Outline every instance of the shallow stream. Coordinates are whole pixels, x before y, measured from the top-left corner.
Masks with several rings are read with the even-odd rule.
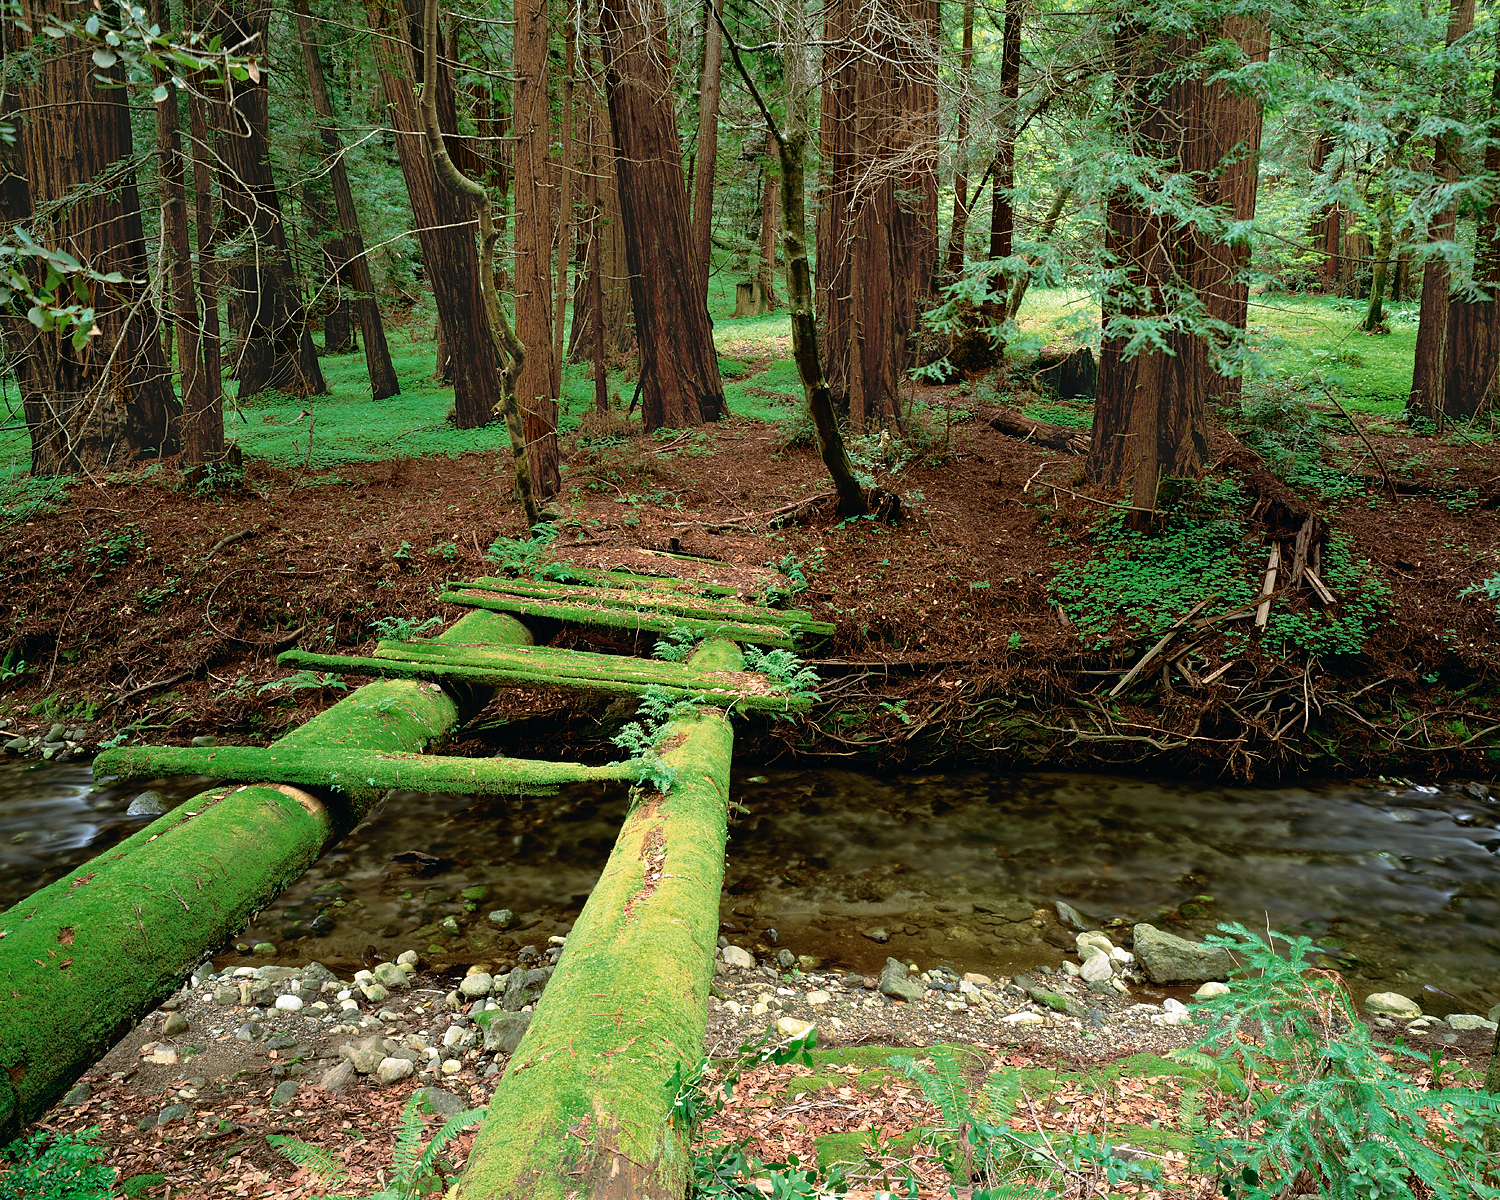
[[[1058,963],[1072,939],[1055,914],[1061,900],[1096,922],[1148,920],[1199,938],[1223,920],[1311,936],[1358,993],[1389,989],[1418,997],[1429,1012],[1486,1012],[1500,997],[1500,787],[1324,784],[1267,789],[1101,775],[958,772],[878,777],[837,769],[747,770],[737,772],[722,917],[727,935],[739,943],[818,957],[827,965],[870,971],[891,954],[921,964],[1000,973]],[[568,930],[607,857],[627,803],[623,789],[579,785],[552,797],[496,801],[400,793],[306,874],[222,952],[236,963],[268,960],[235,948],[273,942],[282,963],[320,960],[335,967],[413,947],[439,962],[508,961],[519,947]],[[152,819],[126,814],[140,787],[93,789],[88,765],[11,762],[0,763],[0,907],[8,907]],[[170,805],[203,789],[206,781],[177,779],[156,785]]]

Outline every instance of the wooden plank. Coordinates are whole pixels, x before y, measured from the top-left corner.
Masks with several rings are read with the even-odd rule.
[[[1261,593],[1261,599],[1257,605],[1254,623],[1255,627],[1265,627],[1268,622],[1273,595],[1275,591],[1281,556],[1280,543],[1272,541]]]
[[[281,666],[384,677],[468,684],[493,688],[514,686],[639,696],[647,687],[656,686],[683,698],[704,696],[717,705],[745,710],[794,713],[808,710],[813,702],[810,697],[794,697],[781,692],[767,691],[764,677],[746,674],[703,675],[686,672],[672,681],[623,664],[645,664],[645,660],[622,658],[618,676],[556,673],[545,669],[528,670],[523,663],[508,662],[480,665],[431,658],[415,659],[322,655],[292,649],[277,657]],[[652,664],[669,667],[674,664]]]
[[[725,621],[712,621],[604,607],[597,608],[507,596],[493,593],[445,591],[439,595],[438,601],[526,616],[555,619],[568,624],[662,634],[681,628],[704,638],[726,638],[737,642],[794,650],[798,631],[766,626]]]
[[[746,624],[795,628],[812,635],[831,636],[836,630],[832,624],[818,621],[808,612],[801,610],[785,610],[669,594],[652,594],[630,589],[577,587],[529,580],[511,580],[492,577],[480,577],[462,586],[467,589],[528,598],[592,606],[602,606],[672,614],[709,621],[729,620]]]
[[[593,767],[565,762],[503,758],[484,759],[320,747],[223,747],[154,747],[122,748],[101,753],[94,761],[95,776],[134,779],[171,775],[202,775],[210,778],[256,783],[278,783],[327,788],[360,795],[395,789],[432,793],[498,795],[517,794],[549,794],[565,783],[596,781],[635,781],[639,769],[626,762]]]

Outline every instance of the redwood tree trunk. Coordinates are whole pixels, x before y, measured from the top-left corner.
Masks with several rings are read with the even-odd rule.
[[[217,251],[217,236],[212,189],[212,140],[209,116],[209,96],[220,91],[207,85],[204,72],[194,77],[196,85],[188,90],[194,197],[194,222],[198,263],[197,284],[202,303],[202,323],[200,338],[207,410],[218,414],[209,420],[223,430],[223,399]],[[190,5],[186,23],[195,26]]]
[[[937,259],[936,186],[936,64],[922,57],[922,47],[936,40],[936,0],[904,0],[899,9],[906,26],[894,29],[877,12],[852,0],[838,0],[826,10],[821,156],[828,194],[817,224],[818,289],[828,380],[838,407],[859,430],[901,423],[900,387],[912,356],[909,341],[918,324],[919,302],[930,294]]]
[[[704,291],[693,253],[687,196],[675,123],[670,55],[661,0],[604,0],[601,15],[602,47],[610,113],[616,148],[619,198],[639,348],[644,422],[647,432],[662,427],[682,428],[718,420],[726,409]]]
[[[554,387],[551,246],[551,194],[548,157],[550,126],[547,90],[547,5],[544,0],[524,0],[514,6],[513,166],[515,197],[515,263],[514,270],[516,333],[527,350],[517,384],[533,484],[539,498],[554,495],[560,484],[556,431],[558,407]]]
[[[693,192],[693,235],[696,265],[705,297],[711,267],[713,198],[717,155],[722,66],[722,35],[714,12],[722,10],[722,0],[707,0],[710,10],[706,21],[699,105],[699,118]]]
[[[70,41],[54,42],[41,33],[49,18],[74,19],[74,9],[60,0],[30,0],[19,14],[44,44],[17,91],[13,120],[19,125],[17,144],[0,152],[22,170],[6,173],[4,206],[10,223],[25,220],[37,241],[62,250],[101,273],[120,272],[125,282],[92,286],[97,335],[75,350],[69,332],[41,332],[23,318],[6,318],[7,354],[19,383],[32,448],[32,474],[48,475],[127,466],[145,455],[175,453],[180,410],[157,334],[158,318],[146,286],[147,264],[139,199],[135,178],[129,106],[122,69],[99,70],[87,47]],[[91,182],[102,184],[43,221],[33,213]],[[14,45],[24,33],[7,19],[1,33]],[[109,77],[117,86],[102,86],[95,76]]]
[[[226,210],[251,243],[230,266],[230,317],[238,332],[234,368],[241,399],[271,388],[302,396],[326,393],[292,263],[278,195],[269,160],[269,97],[267,72],[264,68],[248,81],[228,80],[227,117],[220,140],[220,184]],[[242,54],[267,61],[270,4],[260,3],[247,10],[220,5],[211,22],[227,46],[243,46]]]
[[[341,141],[334,127],[334,112],[326,84],[321,57],[305,0],[297,0],[294,5],[314,111],[320,116],[319,135],[331,158],[329,177],[342,235],[338,242],[338,264],[341,281],[345,279],[355,294],[352,306],[359,320],[372,395],[376,401],[399,394],[400,388],[387,343],[348,174],[345,166]],[[329,343],[328,328],[325,320],[325,346]]]
[[[631,325],[629,270],[621,219],[612,130],[602,94],[602,79],[591,90],[589,129],[590,182],[596,190],[593,202],[592,232],[597,244],[598,262],[590,251],[589,279],[579,285],[568,352],[573,362],[599,358],[593,328],[595,305],[599,305],[603,339],[603,353],[607,358],[630,354],[634,341]],[[591,57],[586,42],[584,50],[587,63]]]
[[[1166,349],[1145,348],[1127,357],[1125,336],[1104,336],[1088,472],[1096,483],[1130,490],[1136,528],[1148,526],[1161,476],[1193,477],[1201,472],[1207,451],[1205,396],[1211,372],[1207,342],[1173,323],[1163,333]],[[1138,154],[1171,159],[1179,171],[1204,179],[1216,163],[1210,155],[1216,141],[1206,126],[1211,107],[1208,92],[1197,80],[1180,78],[1182,64],[1198,49],[1195,42],[1126,23],[1116,33],[1117,76],[1129,107],[1127,136]],[[1103,317],[1106,331],[1119,319],[1172,317],[1171,293],[1187,288],[1201,296],[1214,268],[1206,238],[1195,229],[1177,224],[1156,207],[1144,207],[1122,188],[1107,198],[1106,257],[1127,273],[1124,286],[1106,293]]]
[[[1493,196],[1480,216],[1476,233],[1474,279],[1490,295],[1486,301],[1470,301],[1458,298],[1451,302],[1448,327],[1446,407],[1448,415],[1471,420],[1488,405],[1493,408],[1497,392],[1497,373],[1500,369],[1500,262],[1500,196]],[[1491,180],[1500,178],[1500,146],[1493,141],[1484,149],[1483,170]],[[1492,116],[1500,110],[1500,68],[1492,76]]]
[[[1338,204],[1327,204],[1312,222],[1308,232],[1309,240],[1318,258],[1313,284],[1318,290],[1326,292],[1334,288],[1339,275],[1341,228],[1341,214]],[[1328,155],[1333,152],[1334,142],[1330,134],[1321,134],[1313,145],[1310,166],[1313,171],[1320,173],[1324,170]]]
[[[760,241],[760,262],[759,279],[764,307],[768,312],[778,306],[774,285],[775,252],[781,219],[781,194],[778,166],[779,151],[774,136],[768,134],[766,152],[767,158],[763,174]]]
[[[1001,94],[1003,107],[992,183],[989,259],[994,260],[1010,257],[1013,249],[1014,215],[1011,194],[1014,184],[1014,170],[1016,129],[1019,122],[1018,112],[1022,30],[1024,17],[1023,0],[1006,0],[1002,44]],[[996,280],[996,293],[1004,294],[1004,281]]]
[[[472,203],[441,185],[434,171],[421,130],[413,85],[417,75],[409,25],[404,12],[387,12],[382,0],[367,0],[367,12],[390,121],[396,131],[397,148],[421,248],[424,273],[431,287],[444,333],[450,347],[455,402],[453,422],[460,429],[476,428],[489,424],[501,397],[497,365],[487,325],[484,300],[479,287],[479,262],[475,241],[477,221]]]
[[[951,283],[962,276],[965,260],[965,245],[971,201],[968,175],[969,107],[972,102],[975,0],[964,0],[961,55],[960,60],[960,92],[956,117],[954,204],[944,275]]]
[[[1436,256],[1425,263],[1412,387],[1407,402],[1407,413],[1440,424],[1449,411],[1446,389],[1449,373],[1450,272],[1445,260]],[[1450,132],[1436,137],[1433,152],[1434,183],[1439,186],[1457,181],[1459,174],[1459,136]],[[1451,46],[1473,30],[1475,0],[1450,0],[1446,45]],[[1429,226],[1429,242],[1452,241],[1456,226],[1456,207],[1450,203]],[[1451,80],[1446,82],[1451,117],[1462,120],[1462,82]]]

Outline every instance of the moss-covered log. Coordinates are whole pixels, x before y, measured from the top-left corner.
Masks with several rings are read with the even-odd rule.
[[[742,643],[792,649],[796,644],[796,632],[773,626],[714,620],[710,621],[601,606],[590,607],[582,603],[564,603],[466,590],[442,592],[438,598],[441,602],[494,611],[557,620],[586,627],[617,629],[661,634],[682,629],[704,638],[727,638]]]
[[[490,795],[552,795],[563,784],[596,781],[633,781],[640,776],[637,769],[626,762],[597,766],[529,759],[449,757],[416,753],[400,754],[318,746],[273,748],[239,747],[152,747],[113,750],[100,755],[95,763],[96,774],[131,780],[173,774],[196,774],[218,779],[253,779],[330,789],[364,801],[394,789],[431,793]]]
[[[498,1088],[452,1200],[561,1200],[565,1197],[667,1200],[684,1194],[690,1162],[682,1134],[670,1127],[668,1079],[677,1063],[693,1064],[702,1052],[722,884],[732,732],[724,712],[703,709],[668,726],[663,756],[678,772],[670,793],[638,795],[604,870],[570,936],[555,973]],[[732,645],[711,642],[694,656],[694,666],[730,668],[739,655]]]
[[[798,712],[810,708],[811,698],[788,695],[762,673],[710,670],[657,660],[548,648],[475,646],[432,642],[381,642],[374,657],[320,655],[301,651],[285,651],[277,660],[282,665],[329,671],[480,684],[489,687],[522,686],[633,695],[652,685],[682,696],[706,695],[717,706],[759,711]]]
[[[801,610],[777,609],[672,593],[655,593],[638,588],[598,587],[572,587],[546,582],[480,577],[464,585],[465,589],[563,603],[620,608],[713,621],[724,621],[789,628],[815,636],[831,636],[836,630],[832,624],[816,621],[811,613]]]
[[[61,1096],[82,1071],[177,987],[194,964],[233,934],[366,815],[369,804],[344,795],[315,796],[289,786],[251,786],[216,789],[194,798],[0,916],[0,1143],[8,1140]],[[447,735],[468,703],[431,684],[385,680],[362,688],[276,743],[279,748],[356,746],[388,752],[414,752]],[[530,640],[523,625],[503,617],[472,613],[448,632],[464,640]]]

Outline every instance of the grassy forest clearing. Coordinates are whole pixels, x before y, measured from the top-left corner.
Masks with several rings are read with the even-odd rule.
[[[15,0],[0,17],[0,902],[0,1199],[492,1200],[1051,1200],[1500,1200],[1500,814],[1500,14],[1491,2],[1173,0],[1157,5],[907,0],[206,0]]]

